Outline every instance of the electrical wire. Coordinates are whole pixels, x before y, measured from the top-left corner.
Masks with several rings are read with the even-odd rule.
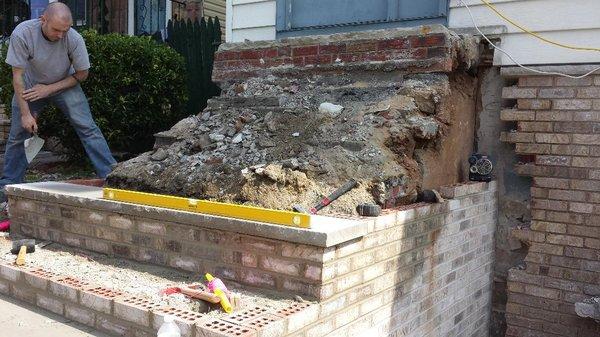
[[[509,53],[503,49],[494,44],[481,30],[477,24],[473,14],[469,6],[462,0],[458,0],[467,10],[470,16],[472,21],[475,28],[482,37],[495,49],[501,52],[509,58],[516,65],[524,69],[537,74],[549,75],[565,77],[575,79],[579,79],[584,78],[598,71],[600,71],[600,67],[592,70],[587,73],[580,76],[575,76],[563,73],[557,72],[552,72],[544,71],[532,68],[524,65],[519,62]]]
[[[583,51],[593,51],[600,52],[600,48],[590,47],[585,47],[573,46],[554,41],[544,37],[535,32],[534,32],[511,19],[498,10],[494,5],[487,0],[479,0],[483,3],[493,11],[500,17],[514,26],[518,28],[524,32],[537,38],[547,43],[560,47],[568,49]]]

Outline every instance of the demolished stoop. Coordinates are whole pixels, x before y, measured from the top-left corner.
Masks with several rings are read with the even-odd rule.
[[[372,202],[388,208],[413,203],[421,190],[465,181],[468,170],[467,158],[473,152],[477,79],[474,75],[479,56],[479,46],[475,38],[457,36],[441,25],[428,26],[316,36],[269,41],[223,44],[215,56],[213,79],[222,89],[221,96],[209,100],[205,110],[178,123],[171,129],[158,134],[154,150],[119,164],[107,179],[108,185],[117,188],[244,204],[268,208],[290,210],[297,203],[309,208],[351,179],[358,181],[358,186],[321,212],[354,214],[358,202]]]
[[[195,275],[211,271],[226,282],[256,293],[275,294],[290,301],[296,294],[314,302],[294,303],[277,310],[253,305],[232,315],[185,311],[179,308],[164,306],[139,296],[133,296],[118,289],[108,289],[99,278],[96,282],[83,281],[76,275],[55,275],[51,271],[31,265],[21,269],[4,263],[0,267],[0,291],[107,332],[123,336],[153,336],[163,316],[169,312],[176,315],[187,336],[383,336],[401,333],[408,336],[452,335],[487,336],[490,312],[493,239],[496,222],[496,183],[464,183],[440,189],[447,201],[437,204],[416,204],[388,211],[376,218],[344,217],[318,217],[317,224],[310,230],[245,221],[159,208],[122,203],[101,199],[101,188],[63,183],[42,183],[15,185],[7,187],[12,222],[11,235],[33,237],[137,261],[176,268]]]

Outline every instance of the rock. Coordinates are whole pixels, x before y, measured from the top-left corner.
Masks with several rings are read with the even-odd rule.
[[[296,158],[291,158],[282,161],[282,165],[284,168],[288,168],[293,170],[298,168],[300,164],[299,165],[299,160]]]
[[[276,132],[277,130],[277,124],[275,120],[270,120],[266,122],[267,127],[270,132]]]
[[[261,138],[258,140],[258,144],[260,147],[267,148],[274,147],[276,146],[275,142],[268,138]]]
[[[428,117],[413,116],[409,118],[409,121],[412,125],[416,137],[422,139],[428,140],[432,139],[436,137],[439,129],[439,124],[435,119]]]
[[[168,152],[161,148],[159,148],[156,152],[151,155],[151,159],[155,161],[161,161],[165,160],[168,156]]]
[[[331,117],[337,117],[344,109],[344,107],[340,105],[337,105],[327,102],[323,103],[319,106],[319,111],[320,113],[329,115]]]
[[[429,115],[435,114],[436,108],[436,103],[431,93],[427,92],[423,92],[419,91],[414,93],[413,96],[415,103],[419,110]]]
[[[210,140],[214,142],[219,142],[223,140],[224,140],[225,136],[221,134],[215,133],[210,133],[209,136]]]
[[[591,318],[597,321],[600,321],[600,297],[594,297],[596,298],[591,298],[583,301],[575,303],[575,311],[578,316],[586,318]]]
[[[239,133],[232,139],[232,143],[235,144],[240,143],[243,139],[243,135],[240,133]]]

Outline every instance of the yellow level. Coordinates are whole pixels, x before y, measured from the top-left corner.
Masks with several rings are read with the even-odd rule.
[[[173,209],[181,210],[206,214],[260,222],[288,226],[304,228],[310,228],[310,215],[288,211],[275,210],[249,206],[223,203],[187,198],[156,194],[109,188],[103,188],[103,196],[105,199],[129,203]]]

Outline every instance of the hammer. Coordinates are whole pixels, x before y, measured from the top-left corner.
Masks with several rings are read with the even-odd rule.
[[[327,197],[323,198],[316,206],[307,211],[302,205],[293,205],[293,211],[300,213],[304,213],[315,214],[320,210],[328,205],[357,186],[358,182],[353,179],[351,179]]]
[[[24,265],[25,261],[25,257],[26,253],[30,253],[35,252],[35,240],[31,239],[24,239],[20,240],[13,241],[11,252],[13,254],[17,254],[16,265]]]

